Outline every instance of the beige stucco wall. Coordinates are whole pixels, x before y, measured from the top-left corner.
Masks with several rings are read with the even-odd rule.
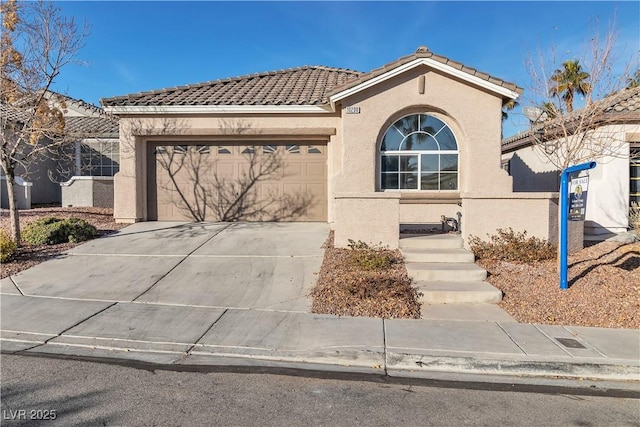
[[[474,235],[486,240],[487,234],[494,234],[499,227],[505,229],[510,227],[515,231],[521,232],[526,231],[528,235],[551,240],[557,240],[558,232],[558,209],[557,193],[537,193],[534,195],[522,193],[519,197],[512,195],[502,198],[469,194],[464,196],[462,209],[463,215],[463,223],[462,232],[466,243],[470,235]]]
[[[336,247],[347,247],[350,240],[364,242],[371,245],[387,246],[391,248],[397,248],[399,239],[399,194],[375,192],[367,193],[351,193],[337,194],[335,202],[336,212],[334,243]]]
[[[586,156],[585,159],[595,159],[599,165],[594,169],[589,171],[590,176],[585,226],[587,234],[595,234],[626,231],[628,224],[629,188],[629,142],[640,142],[640,124],[628,124],[626,125],[609,125],[598,128],[588,140],[607,145],[606,151],[597,148],[598,152],[592,157]],[[530,146],[503,155],[504,160],[510,159],[510,167],[514,182],[514,191],[524,192],[535,191],[559,191],[559,172],[540,147]]]
[[[341,157],[343,165],[342,173],[336,177],[336,192],[378,191],[378,149],[381,138],[388,127],[401,117],[414,113],[429,113],[442,119],[453,131],[457,139],[460,153],[459,162],[459,192],[490,191],[502,193],[511,191],[511,178],[500,167],[501,101],[499,96],[444,75],[436,71],[431,71],[425,66],[421,66],[342,100],[342,127],[341,140],[345,142]],[[346,114],[343,109],[348,106],[360,106],[360,114]],[[425,94],[419,94],[418,81],[421,75],[425,75]]]
[[[336,162],[343,164],[335,176],[334,194],[357,193],[368,194],[377,192],[381,194],[395,194],[400,223],[439,223],[441,214],[455,218],[461,207],[457,205],[461,193],[475,193],[505,195],[511,192],[511,179],[500,165],[501,113],[501,97],[423,66],[421,66],[341,100],[342,126],[339,130],[338,139],[342,141],[342,149]],[[379,146],[385,130],[398,119],[413,113],[429,113],[443,120],[453,131],[457,139],[459,152],[459,190],[450,192],[379,191]],[[364,222],[372,220],[361,211],[344,209],[338,212],[354,218],[339,218],[340,224],[356,224],[359,219]],[[377,227],[368,227],[368,238],[362,240],[392,245],[398,241],[390,238],[386,243],[382,238],[388,234],[388,230],[379,231]],[[360,114],[347,114],[344,109],[349,106],[360,107]],[[425,90],[423,94],[419,93],[419,76],[425,76]],[[391,209],[393,202],[387,201],[376,210]],[[423,203],[416,202],[416,193],[423,199]],[[367,199],[366,204],[372,205],[374,199]],[[353,233],[363,233],[360,229],[354,229]],[[473,214],[473,210],[467,210],[469,215]]]
[[[172,115],[140,116],[120,116],[120,170],[116,175],[114,181],[115,194],[114,207],[114,215],[117,222],[132,222],[147,220],[147,142],[154,141],[178,142],[185,141],[207,141],[243,142],[272,140],[283,141],[313,141],[328,144],[330,152],[334,150],[336,128],[339,123],[338,114],[325,114],[251,115],[247,114],[231,117],[219,115],[203,115],[192,117]],[[329,184],[328,188],[329,206],[329,218],[333,216],[333,195]],[[335,165],[328,165],[329,181],[335,172]]]

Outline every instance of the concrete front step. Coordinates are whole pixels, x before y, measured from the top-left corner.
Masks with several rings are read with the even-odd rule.
[[[514,318],[496,304],[487,304],[483,303],[471,304],[454,303],[456,304],[423,304],[421,310],[421,318],[433,320],[460,321],[509,322],[517,322]]]
[[[492,304],[500,302],[502,298],[502,292],[487,282],[479,281],[466,281],[462,282],[450,281],[420,281],[412,284],[423,294],[419,301],[424,304]]]
[[[416,263],[420,262],[433,263],[473,263],[475,260],[473,253],[464,249],[460,248],[423,249],[415,248],[406,248],[401,250],[402,253],[406,262],[412,262]]]
[[[410,248],[431,249],[459,248],[463,248],[463,240],[459,235],[453,234],[416,235],[414,234],[401,234],[400,236],[399,245],[400,249]]]
[[[472,281],[482,281],[487,278],[487,271],[473,263],[409,263],[405,264],[409,276],[416,281],[453,281],[457,282]]]

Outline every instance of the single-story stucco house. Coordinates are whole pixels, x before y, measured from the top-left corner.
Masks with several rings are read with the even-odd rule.
[[[583,131],[571,134],[569,138],[577,138],[586,149],[585,158],[596,157],[599,166],[589,172],[589,179],[584,234],[594,235],[625,232],[629,226],[629,209],[632,203],[640,203],[640,86],[623,90],[594,103],[588,110],[589,118],[588,125],[583,123],[579,128]],[[580,110],[562,118],[567,125],[559,126],[556,119],[537,124],[527,131],[508,138],[502,141],[503,164],[513,178],[513,189],[518,192],[541,191],[558,191],[560,183],[560,172],[552,161],[556,151],[561,149],[567,139],[546,137],[554,127],[570,130],[572,122],[586,113]]]
[[[461,234],[484,236],[506,226],[548,239],[557,239],[557,192],[513,193],[511,177],[501,167],[501,129],[502,105],[523,93],[520,87],[420,47],[416,52],[367,73],[323,66],[306,66],[102,99],[105,110],[120,117],[120,170],[115,176],[115,219],[121,223],[154,220],[283,220],[328,222],[335,233],[335,246],[345,247],[350,239],[397,247],[401,224],[439,224],[442,215],[456,219],[461,214]]]

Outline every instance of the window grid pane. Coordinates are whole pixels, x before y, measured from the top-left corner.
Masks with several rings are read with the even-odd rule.
[[[458,191],[458,181],[459,157],[457,142],[451,130],[442,120],[427,114],[409,116],[402,118],[389,127],[385,133],[380,148],[380,185],[382,190],[389,189],[406,189],[440,191]]]

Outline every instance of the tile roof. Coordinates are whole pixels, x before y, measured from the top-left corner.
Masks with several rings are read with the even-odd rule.
[[[125,105],[140,106],[179,105],[321,105],[326,103],[326,94],[335,87],[360,76],[361,72],[345,69],[320,66],[303,66],[301,67],[242,76],[189,85],[102,99],[101,103],[105,106],[121,106]]]
[[[435,54],[424,46],[420,46],[415,53],[402,57],[360,76],[356,79],[349,81],[342,85],[333,89],[329,95],[335,94],[360,84],[416,59],[424,58],[428,58],[462,71],[468,74],[521,94],[524,90],[513,83],[508,82],[455,61],[443,56]]]
[[[51,93],[58,97],[63,98],[67,104],[72,104],[79,108],[81,108],[93,114],[103,117],[110,117],[102,108],[93,104],[87,102],[81,99],[72,98],[66,95],[49,91]]]
[[[601,100],[595,101],[591,110],[595,118],[591,121],[593,125],[608,122],[640,122],[640,87],[624,89]],[[512,151],[516,149],[528,146],[534,144],[534,135],[539,131],[543,129],[548,129],[563,123],[569,123],[581,117],[583,113],[583,109],[575,111],[560,118],[541,123],[528,130],[504,139],[501,144],[503,151]]]
[[[119,132],[119,125],[117,119],[110,117],[89,117],[76,116],[72,117],[65,117],[65,132],[72,135],[77,135],[84,138],[118,138]]]
[[[23,109],[15,107],[9,104],[4,103],[0,103],[0,112],[2,116],[2,119],[6,119],[10,121],[23,122],[28,119],[27,114]]]
[[[102,99],[101,104],[106,107],[123,106],[158,106],[195,105],[326,105],[330,95],[352,87],[418,58],[429,58],[518,93],[524,91],[518,86],[431,52],[425,47],[420,47],[416,52],[367,73],[347,69],[322,66],[306,66],[218,80],[195,84]]]
[[[65,116],[65,133],[82,138],[118,138],[119,130],[118,118],[108,114],[101,108],[82,100],[78,100],[55,92],[49,91],[49,95],[55,97],[63,99],[68,103],[72,103],[76,106],[89,112],[92,115],[80,116]],[[33,94],[20,100],[17,104],[22,106],[18,107],[13,104],[0,103],[0,112],[3,118],[20,123],[31,119],[29,114],[32,109],[29,105],[37,95]],[[54,99],[48,96],[47,99]]]

